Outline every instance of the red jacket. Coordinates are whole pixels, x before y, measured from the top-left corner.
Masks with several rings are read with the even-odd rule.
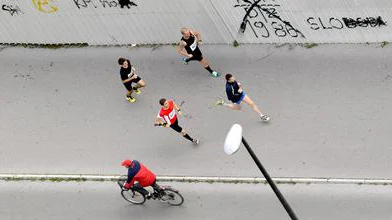
[[[156,179],[156,177],[154,173],[153,173],[149,170],[142,164],[136,160],[133,160],[131,165],[128,169],[128,176],[127,183],[132,187],[135,181],[139,182],[140,186],[145,187],[153,185]]]

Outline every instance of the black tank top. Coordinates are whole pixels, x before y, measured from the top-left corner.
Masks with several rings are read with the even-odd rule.
[[[185,42],[186,42],[186,46],[184,47],[188,54],[193,54],[197,52],[201,52],[200,51],[197,45],[197,38],[193,35],[191,34],[189,38],[187,39],[186,39],[182,37],[181,40]]]

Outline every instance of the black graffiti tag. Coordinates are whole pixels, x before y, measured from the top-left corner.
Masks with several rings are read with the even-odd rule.
[[[129,0],[119,0],[120,7],[123,8],[126,6],[129,10],[131,6],[136,6],[138,5],[133,2]]]
[[[251,28],[256,38],[260,36],[266,38],[271,37],[269,28],[273,30],[271,31],[278,37],[284,37],[288,36],[295,37],[301,36],[301,37],[305,38],[302,32],[292,26],[290,22],[283,20],[278,13],[277,8],[281,6],[274,0],[268,0],[273,3],[265,3],[267,0],[263,0],[263,4],[259,4],[261,0],[253,0],[253,2],[250,0],[236,0],[237,4],[233,7],[243,7],[246,13],[244,17],[240,26],[240,32],[244,33],[247,25]],[[257,18],[261,15],[260,19]],[[260,32],[262,34],[257,34]],[[255,20],[257,21],[250,21]]]
[[[104,8],[108,7],[109,8],[113,7],[117,7],[118,5],[117,1],[111,0],[113,1],[107,0],[99,0],[103,7]]]
[[[97,4],[96,6],[92,0],[73,0],[76,5],[79,8],[77,9],[86,8],[90,6],[88,5],[93,5],[93,7],[97,8]]]
[[[364,27],[368,27],[370,24],[370,27],[375,27],[386,26],[386,22],[384,22],[380,15],[376,18],[372,17],[360,18],[355,19],[343,17],[342,19],[345,24],[348,28]]]
[[[360,18],[360,17],[355,19],[351,18],[344,17],[340,19],[332,17],[328,19],[323,19],[319,17],[315,18],[316,17],[310,17],[306,20],[310,26],[311,29],[314,30],[325,29],[323,30],[330,29],[342,29],[345,27],[350,29],[360,27],[364,28],[369,27],[377,27],[386,26],[386,22],[383,20],[381,16],[376,17],[378,18],[372,17]]]
[[[14,14],[19,15],[19,13],[23,13],[19,7],[20,6],[14,5],[9,5],[3,4],[2,6],[2,10],[5,11],[9,12],[9,13],[12,17]]]
[[[310,28],[313,30],[317,30],[321,28],[324,29],[342,29],[344,26],[343,22],[338,19],[333,17],[329,18],[328,22],[323,21],[320,17],[317,19],[313,17],[309,17],[307,20],[307,21],[311,26]]]
[[[126,7],[126,8],[130,9],[132,5],[133,6],[137,6],[137,4],[132,1],[128,0],[73,0],[78,9],[85,8],[87,8],[91,6],[95,8],[101,7],[104,8],[112,8],[120,6],[122,8]]]

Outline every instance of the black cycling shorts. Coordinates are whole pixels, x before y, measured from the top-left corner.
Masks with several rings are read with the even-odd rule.
[[[178,120],[177,120],[172,124],[170,126],[171,128],[179,133],[181,133],[182,129],[178,124]]]
[[[136,79],[132,79],[132,80],[126,83],[124,83],[124,85],[128,91],[132,91],[132,83],[138,83],[141,79],[138,75]]]
[[[194,55],[190,58],[188,58],[188,61],[192,61],[194,60],[201,61],[203,58],[202,54],[200,50],[196,50],[191,54]]]

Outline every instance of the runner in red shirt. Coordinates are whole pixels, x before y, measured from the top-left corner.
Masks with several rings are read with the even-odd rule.
[[[183,137],[189,140],[195,144],[199,144],[199,140],[191,138],[186,132],[185,130],[178,125],[178,121],[176,112],[176,110],[180,116],[182,114],[181,110],[176,103],[172,100],[167,100],[163,98],[159,100],[159,102],[162,106],[157,116],[157,119],[155,124],[156,126],[161,125],[162,125],[168,128],[169,127],[181,134]]]

